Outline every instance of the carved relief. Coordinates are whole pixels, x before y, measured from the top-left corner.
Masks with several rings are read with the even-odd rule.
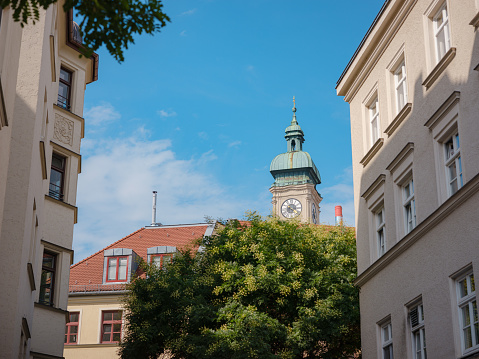
[[[73,131],[74,125],[73,121],[69,120],[58,114],[55,114],[54,134],[54,138],[65,144],[72,145],[73,143]]]

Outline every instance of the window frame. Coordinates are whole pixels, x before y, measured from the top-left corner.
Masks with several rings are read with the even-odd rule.
[[[422,359],[426,358],[427,352],[427,348],[425,336],[424,313],[424,309],[422,301],[409,309],[408,315],[408,319],[411,332],[412,348],[412,355],[413,359]],[[414,325],[412,318],[412,314],[416,309],[417,313],[418,323]],[[417,345],[417,338],[419,338],[419,342],[420,346],[419,351]],[[421,354],[418,357],[418,351]]]
[[[73,77],[74,71],[70,70],[67,68],[63,66],[60,67],[59,84],[59,88],[57,101],[57,105],[62,108],[66,110],[71,112],[72,102],[72,97]],[[65,98],[64,96],[60,95],[60,86],[63,84],[67,89],[67,97]],[[66,80],[62,79],[61,75],[62,71],[63,71],[69,74],[70,81],[69,82]]]
[[[387,251],[386,242],[386,233],[385,212],[384,205],[375,210],[374,215],[376,226],[376,234],[377,252],[378,258],[382,257]],[[380,223],[379,216],[381,216],[382,220]]]
[[[155,254],[151,254],[150,257],[150,263],[151,265],[155,265],[160,269],[165,269],[163,268],[164,264],[164,259],[165,257],[169,257],[171,259],[167,262],[170,263],[173,259],[173,253],[159,253]],[[158,257],[160,258],[160,264],[159,267],[155,261],[155,258],[159,258]]]
[[[71,311],[73,312],[69,312],[69,321],[70,322],[66,323],[66,328],[64,345],[77,345],[79,341],[79,331],[80,315],[80,311]],[[76,322],[72,321],[72,315],[74,315],[76,314],[78,315],[77,319],[78,318]],[[70,337],[73,335],[76,335],[76,340],[74,341],[70,341]],[[72,327],[76,327],[76,333],[71,333],[71,329]]]
[[[404,217],[405,230],[405,234],[409,233],[415,228],[417,224],[416,217],[415,194],[414,189],[414,182],[411,176],[401,187],[402,197],[403,201],[402,201]],[[411,209],[411,221],[412,225],[409,229],[409,216],[408,205]],[[409,192],[409,196],[407,196],[406,188],[410,188]]]
[[[67,157],[54,151],[52,153],[52,158],[50,171],[49,192],[49,196],[58,200],[64,201],[65,197],[65,180],[67,165]],[[60,184],[59,186],[52,182],[52,171],[55,171],[60,174],[61,178]],[[53,161],[54,157],[63,161],[63,168],[61,168],[54,166]],[[53,188],[52,190],[52,186],[56,187],[59,189]]]
[[[405,62],[405,58],[402,58],[397,66],[393,69],[392,73],[394,80],[394,86],[396,109],[395,115],[399,114],[400,111],[407,105],[408,101],[407,77]],[[403,92],[403,105],[400,104],[400,92],[401,87]],[[399,75],[398,77],[399,72],[402,75],[399,79]]]
[[[479,350],[479,321],[474,321],[474,302],[475,304],[477,313],[477,299],[475,289],[474,274],[471,268],[469,271],[458,277],[455,281],[455,285],[457,302],[459,325],[462,353],[465,354]],[[466,348],[464,333],[466,327],[470,327],[471,333],[471,347]],[[469,325],[465,325],[463,313],[462,309],[467,306],[469,310]],[[461,283],[465,280],[466,282],[466,286],[468,293],[462,296],[461,295]],[[472,285],[471,282],[471,276],[472,278]]]
[[[381,324],[380,323],[380,328],[381,350],[381,358],[386,359],[393,359],[393,344],[392,325],[390,320]],[[386,353],[385,352],[386,348],[390,348],[390,354],[389,358],[385,357]],[[384,329],[386,329],[388,333],[389,337],[389,339],[385,340],[385,334]]]
[[[444,150],[444,163],[446,174],[446,180],[448,197],[450,197],[456,193],[464,185],[463,180],[463,172],[461,155],[460,150],[461,150],[460,145],[459,134],[457,128],[451,135],[447,136],[447,138],[442,142]],[[454,178],[452,178],[450,168],[454,165],[456,174]],[[448,156],[448,145],[451,141],[452,145],[452,154]],[[452,184],[455,180],[457,188],[454,191]]]
[[[380,119],[379,102],[378,95],[376,94],[368,104],[367,107],[368,118],[369,128],[369,134],[371,143],[370,148],[381,138]],[[373,122],[376,121],[376,138],[375,138]],[[373,107],[377,111],[373,112]]]
[[[432,23],[433,35],[433,39],[435,51],[435,64],[439,63],[444,56],[451,47],[450,25],[449,18],[449,14],[448,7],[446,1],[444,2],[437,11],[435,11],[431,19]],[[444,52],[442,55],[440,54],[439,39],[438,34],[444,30]],[[440,26],[437,25],[437,20],[441,14],[443,20]]]
[[[55,284],[57,273],[58,253],[53,252],[46,249],[43,251],[42,262],[42,266],[40,282],[39,298],[38,301],[41,304],[50,306],[54,307],[55,293]],[[51,257],[53,260],[53,264],[51,267],[45,265],[45,257],[46,255]],[[45,271],[47,273],[51,273],[51,279],[49,284],[44,283],[44,275]],[[45,288],[49,289],[50,296],[48,301],[44,299],[46,296],[46,291],[43,289]]]
[[[119,310],[101,310],[101,318],[100,339],[100,343],[119,343],[121,339],[122,335],[123,327],[123,311],[118,309]],[[105,320],[104,315],[108,313],[113,314],[111,320]],[[111,332],[105,332],[104,325],[111,325]],[[113,338],[115,333],[120,333],[120,339],[116,341]],[[114,331],[114,324],[120,324],[120,331]],[[108,341],[104,340],[104,335],[110,333],[110,340]],[[113,319],[115,313],[120,313],[120,319]]]
[[[111,256],[107,257],[107,262],[106,267],[107,271],[105,281],[108,282],[127,282],[128,280],[129,259],[129,255],[120,255],[116,256]],[[120,258],[121,259],[126,259],[125,279],[119,279]],[[116,260],[115,279],[109,279],[110,267],[110,260],[112,260],[114,259]]]

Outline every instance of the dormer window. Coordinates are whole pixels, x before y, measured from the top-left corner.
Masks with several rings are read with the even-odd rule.
[[[104,259],[103,282],[105,284],[122,283],[129,282],[137,270],[140,258],[133,250],[125,248],[115,248],[111,249],[104,250]]]
[[[112,257],[108,258],[108,273],[106,281],[109,282],[109,281],[118,282],[123,281],[127,281],[128,256],[123,256],[121,257]]]
[[[166,264],[171,262],[173,256],[177,251],[176,247],[170,246],[159,246],[157,247],[152,247],[147,249],[148,263],[154,264],[159,268],[163,268]]]

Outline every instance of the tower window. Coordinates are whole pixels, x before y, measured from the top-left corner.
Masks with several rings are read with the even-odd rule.
[[[296,145],[295,140],[292,140],[291,146],[291,150],[294,151],[295,151],[295,149]]]

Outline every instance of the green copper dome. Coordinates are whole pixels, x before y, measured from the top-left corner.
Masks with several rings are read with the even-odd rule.
[[[285,138],[287,142],[287,152],[277,155],[270,164],[270,171],[275,180],[273,186],[283,186],[310,183],[316,185],[321,183],[320,175],[309,153],[302,151],[302,145],[304,141],[304,134],[296,119],[296,109],[294,106],[293,111],[293,118],[290,125],[285,129]]]

